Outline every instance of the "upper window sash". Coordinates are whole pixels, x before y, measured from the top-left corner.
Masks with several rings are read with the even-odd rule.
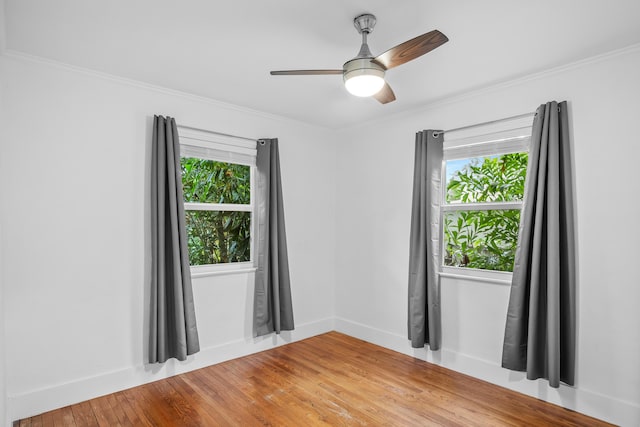
[[[221,162],[238,164],[250,166],[250,204],[196,203],[190,202],[184,202],[185,210],[235,211],[253,211],[255,203],[255,172],[257,151],[256,143],[201,130],[186,128],[178,126],[181,149],[181,157],[192,157]]]
[[[519,126],[515,128],[505,129],[494,132],[468,136],[452,139],[445,139],[443,151],[442,176],[442,198],[441,211],[480,210],[522,209],[522,201],[496,202],[461,203],[457,202],[451,203],[446,201],[446,161],[453,160],[487,157],[513,153],[528,152],[531,133],[531,125],[526,126]]]

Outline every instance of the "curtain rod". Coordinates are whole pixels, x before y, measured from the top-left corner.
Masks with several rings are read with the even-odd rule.
[[[208,133],[222,136],[245,140],[253,142],[257,142],[260,140],[257,138],[253,138],[235,135],[219,132],[189,126],[181,125],[177,125],[178,128],[182,128]]]
[[[522,114],[500,119],[479,123],[461,127],[440,131],[433,132],[433,136],[436,137],[442,134],[478,127],[497,123],[524,118],[535,115],[535,112],[528,113]]]

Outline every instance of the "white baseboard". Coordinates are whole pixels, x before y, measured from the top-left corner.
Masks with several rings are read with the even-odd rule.
[[[618,425],[623,426],[640,426],[640,406],[594,392],[561,384],[560,389],[553,389],[549,387],[546,381],[540,380],[536,381],[526,380],[524,373],[509,371],[494,363],[445,349],[436,352],[412,348],[410,342],[406,337],[378,329],[342,318],[335,318],[335,327],[337,331],[392,350],[433,363],[518,392]]]
[[[8,396],[7,403],[9,420],[18,420],[83,401],[187,372],[291,343],[334,330],[334,318],[328,318],[297,326],[294,331],[257,338],[248,338],[206,348],[182,362],[172,359],[161,365],[141,365],[130,368],[106,373],[16,395]]]

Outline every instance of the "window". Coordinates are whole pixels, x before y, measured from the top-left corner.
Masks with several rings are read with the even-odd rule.
[[[192,273],[208,274],[213,272],[245,269],[254,267],[253,241],[255,232],[254,209],[255,144],[240,142],[214,134],[180,128],[182,181],[189,254]]]
[[[530,126],[513,130],[445,141],[443,168],[443,202],[441,207],[443,272],[450,268],[459,271],[463,269],[489,270],[504,272],[512,272],[516,248],[520,216],[524,194],[530,132]]]

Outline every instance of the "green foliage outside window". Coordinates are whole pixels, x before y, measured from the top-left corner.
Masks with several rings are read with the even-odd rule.
[[[188,236],[189,259],[191,265],[201,265],[250,261],[251,212],[238,211],[189,210],[186,213],[186,225]],[[250,192],[250,166],[215,161],[197,158],[181,158],[181,165],[184,202],[204,203],[249,204],[251,199]]]
[[[250,166],[196,158],[181,158],[181,163],[184,199],[185,202],[241,204],[250,204]]]
[[[505,209],[503,210],[490,210],[448,211],[443,215],[445,244],[444,265],[449,266],[496,270],[501,271],[512,271],[515,254],[520,216],[520,209]],[[445,198],[448,203],[473,203],[523,201],[528,153],[514,153],[471,160],[448,179]]]

